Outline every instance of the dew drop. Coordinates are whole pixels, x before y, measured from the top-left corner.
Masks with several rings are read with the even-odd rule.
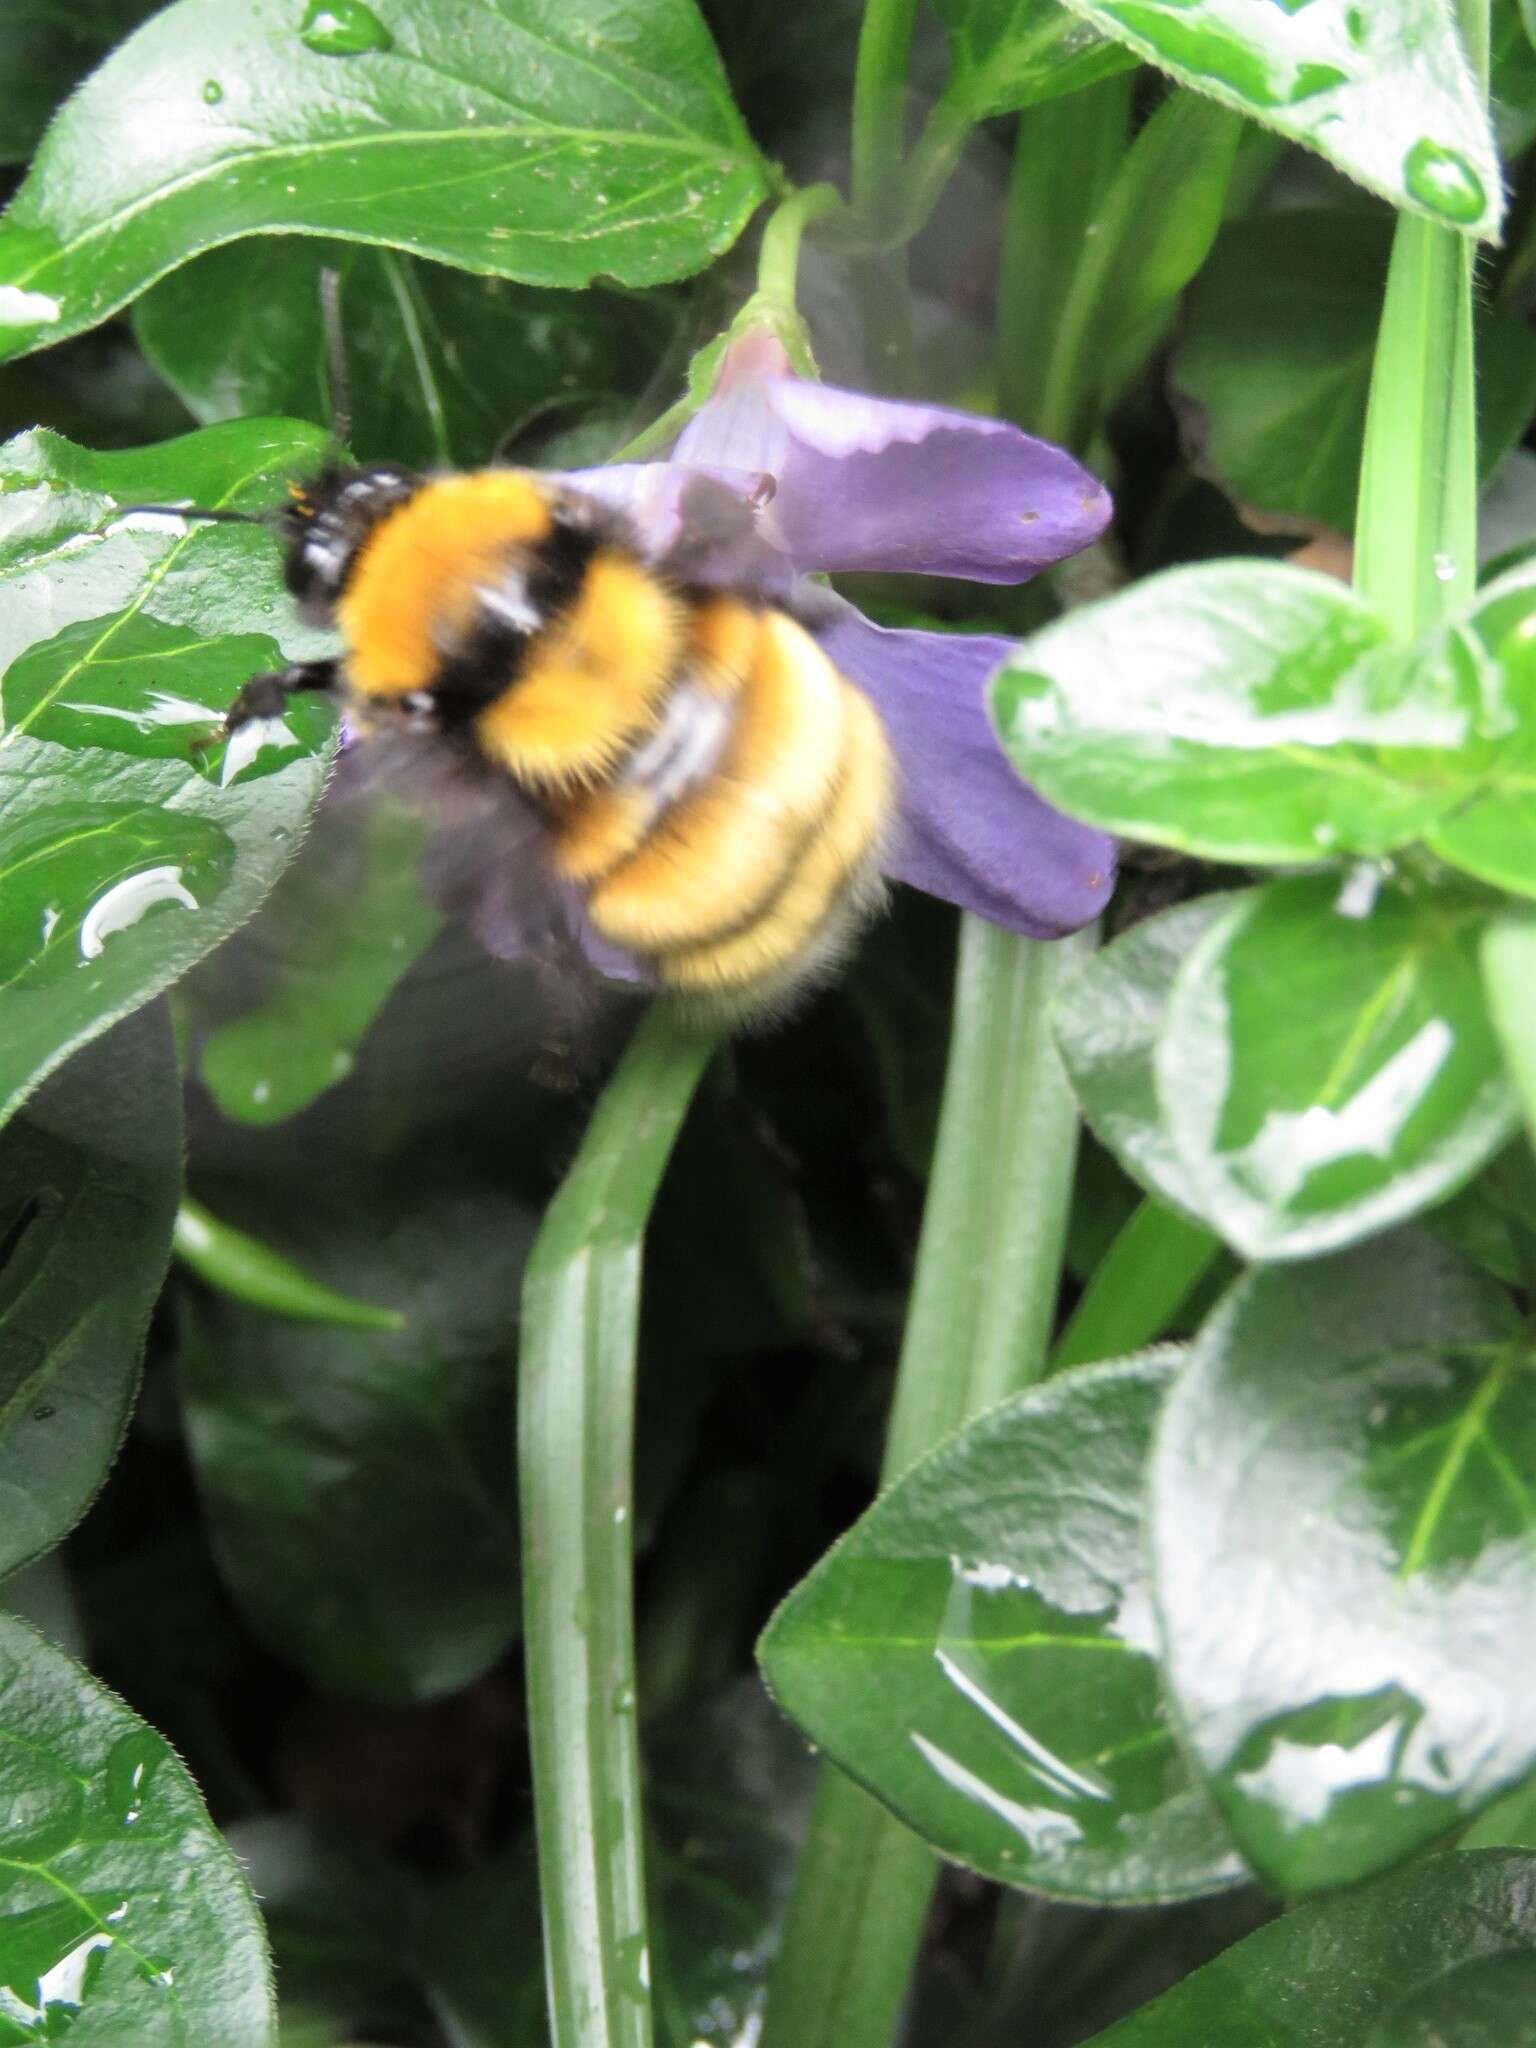
[[[210,106],[219,104],[225,95],[222,85],[215,79],[209,78],[203,85],[201,95],[204,102]]]
[[[167,1752],[164,1742],[150,1730],[142,1729],[121,1738],[107,1756],[105,1793],[108,1809],[123,1827],[134,1827],[142,1817],[149,1786],[154,1774]]]
[[[57,1412],[54,1406],[47,1404],[40,1404],[32,1410],[32,1420],[40,1422],[51,1419]]]
[[[1460,154],[1423,137],[1409,151],[1403,167],[1407,189],[1418,202],[1458,225],[1476,222],[1485,211],[1486,195],[1482,182],[1470,164]]]
[[[183,882],[183,870],[177,865],[162,865],[123,879],[104,892],[87,910],[80,924],[78,944],[81,957],[88,961],[100,956],[107,939],[136,924],[151,910],[165,903],[196,910],[200,903]]]
[[[343,56],[385,51],[393,46],[393,36],[371,9],[360,0],[311,0],[300,27],[301,39],[308,48],[320,54]]]
[[[1437,552],[1433,558],[1433,571],[1437,580],[1445,584],[1454,580],[1457,570],[1455,557],[1446,552]]]

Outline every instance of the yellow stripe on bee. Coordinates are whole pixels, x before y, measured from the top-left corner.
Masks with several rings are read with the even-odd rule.
[[[807,844],[787,884],[752,924],[718,943],[664,954],[656,964],[663,985],[692,994],[722,998],[768,995],[793,980],[798,968],[818,965],[817,941],[840,930],[839,911],[856,909],[861,891],[874,883],[874,863],[894,808],[895,771],[889,741],[873,707],[860,691],[843,682],[847,720],[842,773],[827,820]]]
[[[536,638],[514,683],[476,720],[476,735],[485,753],[520,781],[548,788],[575,788],[594,782],[611,769],[637,737],[650,730],[682,650],[684,617],[680,603],[638,563],[617,552],[598,552],[586,570],[579,595],[564,616]]]
[[[544,491],[531,478],[516,470],[489,470],[431,480],[383,519],[364,545],[336,612],[348,644],[347,678],[365,696],[388,698],[430,688],[442,659],[442,646],[470,624],[477,602],[477,591],[512,547],[535,546],[549,535],[553,523]]]
[[[565,805],[551,830],[554,863],[570,881],[589,886],[635,852],[655,823],[659,807],[652,792],[643,785],[614,782],[579,793]],[[756,652],[762,615],[736,600],[723,597],[700,604],[688,615],[685,651],[678,679],[725,702],[740,692]]]
[[[630,950],[652,954],[705,941],[743,925],[781,888],[809,831],[831,802],[843,752],[845,689],[840,676],[808,634],[786,615],[769,611],[755,616],[755,641],[734,732],[716,772],[669,810],[632,856],[599,881],[588,899],[588,912],[601,935]]]

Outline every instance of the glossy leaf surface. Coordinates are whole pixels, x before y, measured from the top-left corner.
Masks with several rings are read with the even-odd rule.
[[[1175,388],[1196,409],[1185,430],[1202,468],[1245,505],[1348,533],[1355,523],[1367,393],[1391,243],[1386,223],[1370,213],[1288,208],[1229,224],[1188,296],[1171,368]],[[1487,479],[1521,434],[1536,403],[1536,356],[1523,323],[1486,313],[1478,327],[1479,471]]]
[[[663,309],[642,297],[552,292],[428,263],[388,250],[303,236],[253,238],[203,255],[164,279],[135,308],[134,329],[153,363],[202,422],[266,414],[304,418],[329,426],[333,410],[321,316],[320,272],[330,266],[341,276],[341,326],[353,414],[349,445],[360,459],[384,459],[418,466],[483,464],[511,434],[549,408],[563,413],[601,395],[634,388],[662,357],[671,325]]]
[[[1135,0],[1065,0],[1073,11],[1182,81],[1321,153],[1345,173],[1391,201],[1439,223],[1495,236],[1502,211],[1502,183],[1493,138],[1448,6],[1441,0],[1398,0],[1392,5],[1358,5],[1346,0]]]
[[[70,1659],[10,1616],[0,1614],[0,1723],[7,1829],[0,1875],[0,2036],[6,2043],[67,2038],[81,2048],[184,2048],[204,2041],[225,2048],[272,2048],[275,2038],[265,1948],[257,1905],[186,1771],[165,1741]]]
[[[1115,830],[1218,860],[1301,863],[1341,851],[1376,856],[1427,834],[1448,860],[1493,881],[1517,875],[1536,890],[1536,722],[1532,719],[1527,623],[1536,611],[1536,580],[1523,568],[1483,591],[1469,616],[1405,649],[1363,600],[1330,578],[1276,563],[1229,561],[1174,570],[1072,615],[1030,640],[993,682],[993,708],[1001,736],[1022,773],[1068,811]]]
[[[59,1542],[97,1493],[126,1427],[150,1313],[164,1277],[182,1174],[179,1073],[164,1006],[127,1020],[53,1077],[0,1137],[0,1576]]]
[[[284,230],[384,244],[526,283],[578,287],[601,275],[640,285],[694,273],[731,244],[762,195],[762,174],[693,0],[631,0],[617,17],[601,0],[573,0],[555,15],[531,0],[444,0],[427,11],[392,0],[337,11],[343,29],[327,40],[284,0],[179,0],[125,43],[59,114],[0,228],[0,353],[16,354],[94,325],[193,254],[254,232]]]
[[[1352,1242],[1424,1208],[1469,1178],[1509,1135],[1517,1114],[1479,982],[1478,946],[1489,915],[1486,905],[1369,881],[1368,900],[1356,901],[1335,876],[1279,881],[1238,900],[1199,941],[1174,982],[1153,1062],[1157,1094],[1186,1186],[1206,1220],[1249,1258],[1305,1257]]]
[[[1525,920],[1503,919],[1491,926],[1483,940],[1482,961],[1491,1012],[1528,1127],[1536,1135],[1536,924]],[[1527,1212],[1527,1225],[1536,1227],[1536,1217]]]
[[[1370,2030],[1403,2010],[1405,2000],[1432,1997],[1467,1972],[1512,1972],[1523,1981],[1536,1954],[1536,1858],[1512,1851],[1436,1856],[1366,1887],[1296,1909],[1238,1943],[1152,2004],[1095,2038],[1089,2048],[1190,2048],[1194,2042],[1239,2048],[1385,2048]],[[1482,2035],[1477,2048],[1506,2047],[1502,2036]],[[1391,2048],[1430,2048],[1411,2036]]]
[[[400,1332],[344,1330],[253,1310],[221,1294],[187,1303],[179,1358],[189,1441],[220,1565],[253,1630],[329,1689],[397,1702],[426,1698],[466,1685],[499,1657],[517,1631],[516,1542],[511,1511],[511,1419],[506,1364],[530,1219],[504,1192],[469,1184],[433,1195],[419,1161],[409,1175],[418,1199],[359,1184],[325,1202],[301,1182],[295,1185],[296,1226],[285,1244],[308,1273],[371,1302],[403,1311]]]
[[[270,537],[257,528],[179,524],[123,508],[167,501],[265,510],[282,497],[285,478],[315,462],[319,431],[272,421],[211,429],[153,449],[94,455],[41,431],[0,449],[0,1110],[1,1118],[73,1049],[164,987],[250,915],[288,860],[321,790],[333,718],[327,706],[298,699],[282,719],[249,728],[232,746],[201,749],[236,689],[253,672],[325,644],[295,621]]]
[[[937,1848],[995,1878],[1063,1896],[1125,1902],[1176,1897],[1237,1881],[1244,1872],[1205,1799],[1192,1783],[1161,1709],[1140,1535],[1142,1472],[1152,1428],[1176,1359],[1167,1352],[1078,1371],[984,1413],[892,1485],[782,1606],[759,1646],[765,1674],[780,1704],[840,1767],[876,1793]],[[1062,1493],[1062,1472],[1092,1469],[1092,1488]]]
[[[1119,45],[1077,19],[1052,0],[936,0],[948,35],[953,71],[945,95],[977,120],[1069,94],[1135,62]]]
[[[1201,1196],[1176,1147],[1157,1093],[1153,1056],[1162,1031],[1175,978],[1193,949],[1243,897],[1218,893],[1174,907],[1133,927],[1085,964],[1057,999],[1054,1027],[1064,1063],[1083,1114],[1099,1138],[1139,1182],[1189,1214],[1201,1215]]]
[[[1167,1674],[1180,1723],[1246,1855],[1279,1892],[1291,1894],[1357,1881],[1443,1834],[1536,1767],[1522,1652],[1536,1630],[1536,1506],[1527,1481],[1536,1459],[1536,1368],[1502,1289],[1420,1234],[1403,1232],[1329,1261],[1253,1274],[1235,1286],[1204,1326],[1164,1411],[1151,1473],[1151,1527]]]

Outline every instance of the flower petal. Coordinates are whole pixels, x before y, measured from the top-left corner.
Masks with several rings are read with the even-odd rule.
[[[1115,845],[1108,837],[1058,813],[1016,776],[991,728],[984,699],[987,679],[1013,650],[1013,643],[1000,637],[879,629],[841,600],[822,599],[814,625],[819,641],[844,674],[865,689],[882,715],[897,755],[902,782],[902,813],[897,840],[885,865],[892,876],[1028,936],[1063,936],[1091,921],[1104,906],[1114,883]]]
[[[1088,546],[1103,531],[1112,510],[1108,493],[1071,455],[1000,420],[934,406],[882,400],[785,376],[741,380],[710,401],[682,432],[674,459],[729,471],[764,472],[776,479],[777,492],[763,515],[764,533],[788,554],[798,572],[888,571],[954,576],[982,582],[1018,582]]]

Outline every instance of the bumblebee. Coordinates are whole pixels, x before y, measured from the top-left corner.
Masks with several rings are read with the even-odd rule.
[[[336,690],[360,736],[392,734],[491,806],[534,827],[517,838],[531,881],[576,904],[596,938],[632,958],[658,987],[730,1016],[774,1006],[830,966],[879,899],[879,859],[895,812],[895,767],[886,732],[869,699],[840,674],[796,618],[754,596],[692,582],[665,562],[650,565],[626,520],[598,499],[515,468],[427,476],[377,466],[329,470],[294,490],[282,517],[286,585],[310,620],[339,630],[343,655],[251,678],[230,708],[224,731],[279,712],[291,691]]]

